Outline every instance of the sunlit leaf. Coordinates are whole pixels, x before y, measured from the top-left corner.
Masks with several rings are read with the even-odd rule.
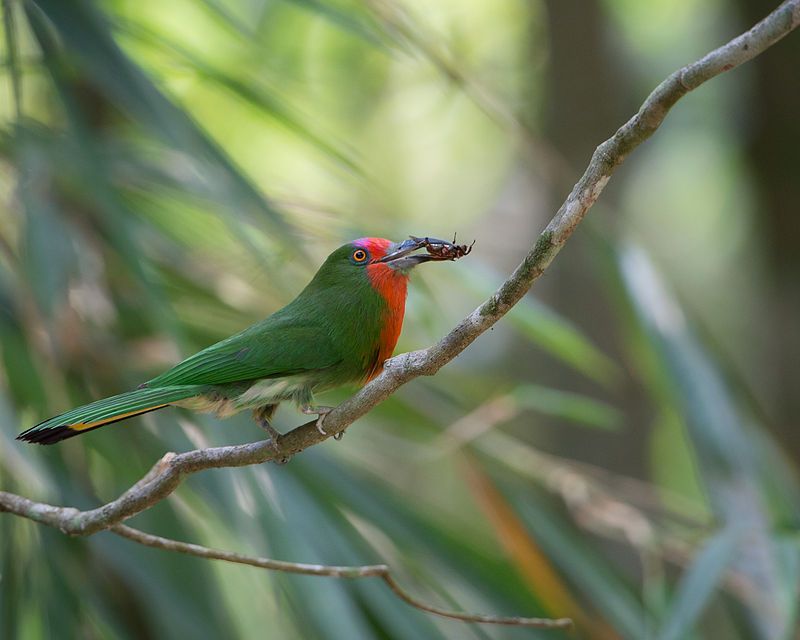
[[[332,135],[321,135],[309,124],[301,120],[298,108],[288,104],[284,98],[265,84],[262,79],[249,78],[245,79],[217,68],[186,49],[171,41],[167,37],[132,21],[117,21],[116,26],[122,31],[178,57],[188,65],[192,73],[221,87],[237,98],[264,114],[279,122],[334,160],[349,169],[364,174],[357,161],[341,142],[335,145],[331,141]]]
[[[111,37],[103,16],[89,3],[81,1],[68,6],[56,0],[37,0],[36,5],[51,22],[67,49],[81,61],[82,68],[111,101],[152,133],[185,152],[189,157],[202,163],[202,169],[217,186],[230,194],[247,214],[264,216],[278,233],[288,234],[288,226],[282,217],[240,171],[236,169],[218,145],[211,141],[187,115],[166,98],[163,94],[119,48]]]

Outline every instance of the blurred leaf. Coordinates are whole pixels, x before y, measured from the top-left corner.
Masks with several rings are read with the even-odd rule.
[[[23,339],[25,333],[22,320],[10,305],[10,301],[6,298],[0,300],[0,342],[3,346],[2,351],[3,368],[16,374],[8,380],[8,389],[15,402],[23,406],[46,406],[47,399],[41,374],[37,371],[36,359],[30,351],[28,343]]]
[[[352,470],[346,474],[330,461],[318,456],[303,456],[304,460],[301,468],[305,481],[317,489],[321,503],[338,503],[350,513],[373,523],[388,534],[402,556],[405,566],[392,566],[403,573],[413,569],[418,580],[417,591],[421,596],[423,588],[439,584],[439,597],[455,597],[456,591],[463,597],[479,598],[479,604],[473,606],[500,614],[517,615],[524,611],[526,615],[542,614],[541,606],[534,602],[517,575],[510,571],[507,562],[497,556],[494,548],[479,548],[476,540],[464,537],[460,528],[439,513],[430,515],[418,505],[413,509],[377,477]],[[470,605],[452,601],[445,604],[457,609],[468,609]],[[445,579],[454,572],[459,577],[455,580]],[[480,632],[474,626],[469,632]]]
[[[0,66],[0,431],[0,487],[58,504],[93,507],[119,495],[167,451],[236,443],[263,437],[246,413],[226,421],[173,408],[49,448],[24,447],[13,436],[33,419],[129,386],[280,307],[304,285],[331,245],[349,236],[393,233],[419,225],[528,238],[543,195],[561,190],[537,169],[533,183],[523,165],[542,150],[534,132],[547,121],[546,84],[560,45],[541,5],[508,0],[418,4],[340,0],[181,0],[177,3],[3,0],[6,11]],[[633,259],[623,277],[615,246],[607,241],[608,269],[592,282],[613,283],[613,295],[598,298],[624,321],[589,333],[529,295],[498,327],[434,378],[418,378],[351,428],[344,443],[324,443],[280,468],[274,465],[196,474],[167,500],[134,519],[144,530],[211,546],[293,560],[352,563],[386,560],[411,592],[439,606],[487,613],[541,615],[570,606],[584,620],[582,637],[650,638],[654,629],[689,637],[774,638],[791,634],[797,620],[800,504],[795,462],[770,435],[743,386],[733,384],[728,364],[682,314],[663,313],[663,291]],[[145,549],[109,534],[76,540],[17,518],[0,517],[0,637],[177,638],[221,637],[435,639],[568,638],[568,633],[469,625],[435,618],[407,607],[377,580],[347,581],[291,576]],[[615,240],[630,230],[631,192],[653,246],[671,259],[684,293],[721,269],[732,269],[753,251],[744,203],[752,176],[736,166],[739,129],[722,117],[707,131],[699,105],[727,114],[720,99],[734,86],[723,83],[683,107],[685,135],[657,137],[623,182],[612,230]],[[428,269],[412,288],[401,349],[437,340],[503,278],[478,266],[504,260],[488,251],[450,269]],[[659,46],[648,45],[648,76],[685,44],[706,51],[730,9],[693,0],[679,10],[627,0],[620,42],[660,33]],[[752,292],[770,289],[757,267],[726,277],[735,293],[709,291],[702,309],[715,336],[766,308]],[[710,527],[706,503],[727,523],[740,521],[748,542],[735,550],[725,576],[716,537],[692,565],[691,552]],[[479,489],[464,481],[462,440],[449,450],[430,444],[463,419],[471,421]],[[525,429],[526,442],[492,427],[516,417],[520,430],[539,423],[537,412],[601,429],[632,425],[623,438],[601,431]],[[593,17],[604,33],[620,31],[619,8],[604,5]],[[668,180],[712,160],[716,170],[673,184]],[[638,51],[616,50],[633,70],[643,63]],[[279,428],[298,423],[292,409],[280,409]],[[729,358],[750,366],[755,344]],[[691,564],[677,587],[671,562]],[[695,154],[698,139],[721,151]],[[735,302],[735,313],[714,304],[722,298]],[[342,401],[353,389],[341,389],[326,397]],[[564,292],[552,289],[555,310]]]
[[[207,138],[185,112],[174,106],[124,54],[110,36],[104,17],[87,0],[77,0],[68,6],[58,0],[36,0],[35,4],[50,20],[66,48],[80,60],[82,68],[111,101],[151,132],[185,153],[188,158],[202,163],[203,171],[222,190],[230,194],[232,202],[237,202],[242,212],[254,216],[263,216],[280,235],[289,235],[290,229],[285,220],[230,161],[216,144]],[[30,5],[25,5],[30,19],[32,15]]]
[[[738,411],[722,381],[692,335],[682,311],[669,294],[652,264],[640,248],[628,247],[620,252],[620,268],[632,302],[662,359],[662,363],[687,417],[691,435],[705,464],[704,472],[711,484],[718,483],[712,490],[721,489],[733,475],[752,475],[754,460]]]
[[[530,295],[524,298],[508,312],[502,322],[508,322],[526,338],[560,361],[606,387],[611,387],[618,381],[621,372],[616,364],[591,343],[589,339],[567,319]],[[483,298],[488,298],[496,290],[496,283],[501,281],[500,277],[492,277],[478,269],[472,267],[468,272],[461,270],[464,276],[463,285]]]
[[[100,565],[112,569],[118,581],[112,588],[128,597],[127,603],[119,603],[118,616],[125,611],[140,612],[142,623],[141,632],[149,627],[149,633],[168,638],[188,637],[213,639],[225,636],[231,627],[224,608],[219,606],[218,583],[210,579],[213,570],[211,564],[194,558],[140,546],[109,534],[102,534],[90,543]],[[169,527],[171,535],[177,538],[186,538],[176,529]],[[95,577],[95,589],[102,589],[104,585],[98,583]],[[132,625],[123,619],[124,626],[130,629]],[[201,619],[197,614],[198,609],[205,612]]]
[[[362,12],[353,11],[324,0],[283,0],[302,8],[329,21],[343,30],[356,36],[376,47],[385,48],[385,43],[376,33],[376,29],[369,17]]]
[[[709,540],[684,574],[679,584],[677,592],[666,616],[664,624],[657,637],[661,640],[679,640],[686,637],[693,629],[697,619],[707,604],[731,563],[744,537],[741,529],[731,525]]]
[[[198,4],[203,7],[215,18],[218,23],[222,24],[231,29],[234,34],[238,36],[244,36],[249,39],[254,39],[257,35],[256,30],[252,24],[248,24],[244,19],[236,15],[225,3],[218,0],[199,0]]]
[[[643,638],[646,625],[646,615],[633,593],[622,577],[616,574],[601,555],[593,548],[585,543],[573,526],[538,494],[504,482],[497,482],[499,486],[528,530],[550,559],[591,604],[595,611],[627,638]]]
[[[496,488],[489,477],[484,473],[475,459],[465,456],[465,471],[467,482],[477,502],[493,526],[501,543],[512,560],[516,569],[531,586],[532,591],[540,594],[548,616],[553,617],[571,617],[575,622],[579,629],[588,629],[593,627],[580,606],[572,596],[568,587],[562,580],[536,542],[528,533],[500,492]]]
[[[128,264],[139,281],[148,303],[163,327],[175,333],[176,323],[166,304],[158,281],[154,273],[143,267],[134,240],[133,224],[135,220],[108,181],[106,170],[95,150],[95,142],[91,136],[87,122],[77,103],[77,97],[52,33],[36,8],[29,8],[27,13],[32,31],[41,49],[45,66],[52,78],[71,126],[71,144],[63,145],[73,153],[71,169],[83,175],[92,188],[86,191],[100,210],[111,215],[99,217],[119,254]],[[17,132],[28,145],[20,145],[23,150],[30,150],[23,157],[23,169],[37,177],[23,182],[23,196],[31,190],[26,184],[36,184],[35,198],[23,202],[28,208],[30,216],[36,215],[36,206],[48,206],[54,209],[56,200],[61,199],[60,207],[69,208],[67,196],[56,189],[53,166],[46,164],[41,142],[48,143],[38,127],[21,128]],[[61,244],[68,247],[66,227],[58,228],[59,221],[52,215],[51,228],[44,234],[52,237],[53,231]],[[31,251],[37,251],[43,261],[47,261],[51,252],[40,246],[30,246]],[[57,263],[62,279],[70,276],[62,261]],[[66,279],[57,284],[63,297],[67,292]],[[42,295],[53,295],[46,286]]]
[[[629,246],[620,250],[619,263],[622,280],[635,310],[660,359],[668,386],[666,398],[672,396],[682,410],[688,434],[694,445],[702,478],[717,516],[727,525],[746,528],[750,542],[734,559],[734,566],[751,580],[773,602],[780,602],[774,543],[770,540],[771,518],[761,492],[767,483],[759,475],[758,452],[753,433],[758,427],[748,424],[717,370],[695,338],[682,311],[666,289],[653,265],[641,249]],[[779,616],[752,608],[749,612],[757,622],[764,637],[773,637],[786,627],[789,613],[784,610]]]
[[[43,189],[23,188],[22,200],[28,212],[25,221],[25,239],[22,249],[21,260],[27,271],[28,280],[32,285],[31,290],[37,299],[39,307],[49,315],[66,300],[69,280],[76,268],[76,255],[70,240],[69,230],[56,213],[52,204],[48,201]],[[24,172],[25,179],[23,184],[34,185],[48,180],[48,177],[35,175],[36,168]]]
[[[434,457],[449,453],[496,430],[504,424],[518,418],[523,411],[532,410],[582,425],[615,431],[621,425],[622,415],[610,406],[581,395],[534,385],[519,385],[506,394],[500,394],[485,401],[465,415],[452,422],[441,434],[432,448]]]
[[[661,491],[666,504],[670,504],[670,496],[679,495],[691,500],[707,512],[707,495],[703,488],[695,453],[685,431],[682,416],[668,407],[657,416],[652,428],[652,437],[650,443],[650,455],[653,477]],[[671,452],[668,457],[662,454],[666,451]],[[710,514],[706,515],[710,519]]]
[[[275,487],[279,508],[285,520],[277,528],[272,518],[267,516],[261,521],[267,532],[271,530],[270,541],[271,552],[283,558],[305,559],[328,564],[361,564],[373,560],[352,553],[359,545],[357,532],[348,526],[342,531],[344,523],[339,515],[326,508],[319,502],[318,493],[298,485],[293,474],[278,473],[270,475]],[[284,588],[298,608],[306,609],[304,604],[310,597],[319,604],[302,617],[306,633],[313,637],[338,639],[345,638],[368,637],[369,621],[359,609],[353,595],[358,586],[348,581],[287,575],[280,578]],[[416,635],[421,633],[426,637],[437,637],[424,615],[406,609],[407,605],[396,599],[384,599],[378,599],[378,608],[371,607],[373,620],[377,621],[391,609],[390,620],[399,613],[407,619],[406,625],[409,632],[416,627]],[[372,584],[371,590],[384,589],[384,585]],[[386,624],[385,632],[392,628],[392,624]]]
[[[8,64],[11,77],[12,89],[12,94],[15,111],[17,118],[21,117],[22,107],[22,85],[17,37],[16,20],[14,10],[13,0],[3,0],[2,5],[4,31]]]
[[[181,58],[192,73],[213,82],[258,111],[280,123],[332,159],[347,168],[363,176],[364,172],[353,155],[352,150],[346,149],[342,142],[332,143],[332,134],[321,135],[309,124],[301,120],[300,109],[287,103],[273,88],[265,86],[264,78],[240,78],[227,71],[222,71],[166,37],[140,24],[129,21],[117,20],[115,24],[122,32]]]
[[[786,629],[798,629],[798,619],[800,615],[800,603],[795,595],[797,587],[800,582],[800,545],[797,540],[787,539],[781,535],[775,542],[779,578],[781,585],[780,597],[782,602],[776,603],[778,609],[786,612],[787,620]]]
[[[616,430],[620,428],[623,418],[619,410],[605,403],[595,400],[584,395],[532,384],[516,386],[510,393],[512,399],[522,408],[557,417],[587,426],[610,430]]]

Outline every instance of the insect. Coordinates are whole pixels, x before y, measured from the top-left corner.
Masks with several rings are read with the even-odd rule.
[[[418,243],[419,247],[424,247],[432,260],[448,260],[453,261],[462,258],[470,253],[475,242],[474,239],[471,244],[456,244],[456,234],[451,242],[435,238],[426,237],[422,238],[413,236],[410,236],[411,240]]]

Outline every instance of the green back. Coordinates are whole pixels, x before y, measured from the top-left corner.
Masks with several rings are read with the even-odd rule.
[[[353,264],[350,259],[354,246],[348,243],[332,253],[303,291],[289,304],[272,315],[237,334],[207,348],[146,383],[148,387],[183,385],[225,385],[265,378],[302,374],[309,376],[314,387],[318,389],[360,380],[375,362],[387,304],[370,283],[365,266]]]

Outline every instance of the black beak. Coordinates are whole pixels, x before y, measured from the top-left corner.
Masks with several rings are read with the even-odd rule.
[[[412,268],[418,264],[434,259],[433,257],[427,254],[422,254],[410,255],[415,251],[427,245],[423,239],[413,237],[400,243],[396,243],[391,247],[389,251],[379,262],[387,264],[397,270],[407,270]]]

